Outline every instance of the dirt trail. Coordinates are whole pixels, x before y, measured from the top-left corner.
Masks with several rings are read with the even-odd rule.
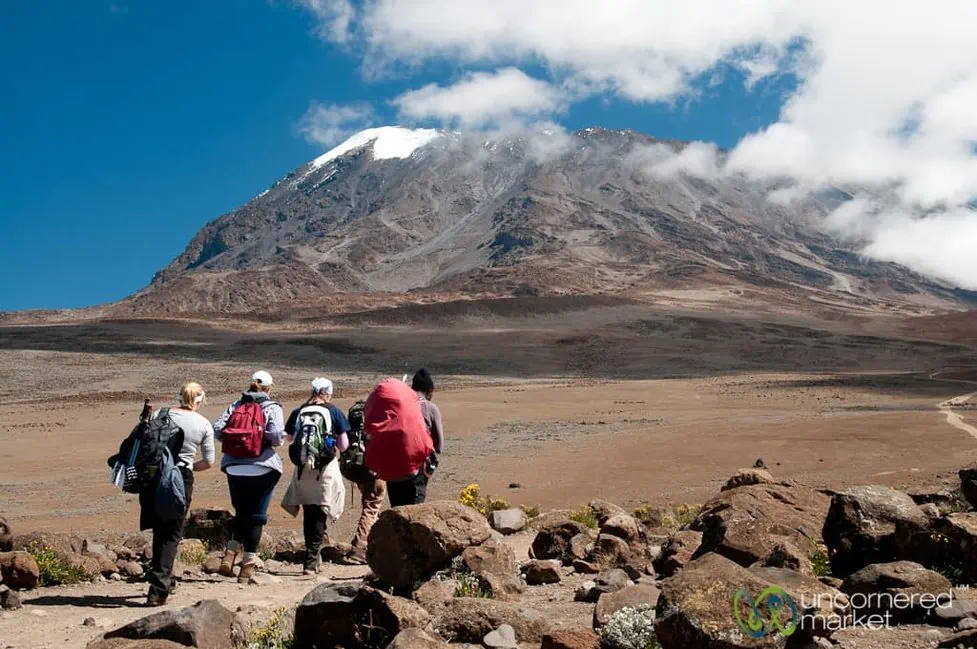
[[[977,440],[977,427],[964,422],[964,417],[953,409],[964,406],[974,398],[977,397],[977,392],[970,393],[950,398],[937,404],[937,408],[946,416],[947,423],[954,427],[967,433]],[[943,372],[936,372],[930,375],[931,379],[943,382],[963,383],[969,385],[977,385],[977,382],[963,379],[955,379],[937,378]]]

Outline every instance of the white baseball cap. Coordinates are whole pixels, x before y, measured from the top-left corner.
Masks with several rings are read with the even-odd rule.
[[[312,387],[313,391],[320,393],[324,392],[329,395],[333,395],[333,384],[331,380],[323,377],[317,377],[312,382]]]
[[[256,372],[252,375],[251,380],[256,383],[263,386],[269,386],[273,385],[273,378],[269,372],[261,370]]]

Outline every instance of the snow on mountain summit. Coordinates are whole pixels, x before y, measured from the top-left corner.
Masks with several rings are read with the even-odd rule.
[[[372,155],[375,160],[398,158],[407,158],[416,150],[436,139],[441,134],[435,129],[412,129],[394,126],[388,126],[363,130],[350,137],[345,141],[311,162],[312,169],[316,169],[333,160],[349,152],[372,142]]]

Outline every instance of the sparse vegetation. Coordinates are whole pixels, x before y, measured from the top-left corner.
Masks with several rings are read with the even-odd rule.
[[[657,640],[654,631],[654,621],[650,609],[646,606],[636,608],[626,607],[613,614],[608,623],[600,630],[600,641],[602,649],[660,649],[660,645]]]
[[[936,560],[928,568],[944,576],[955,586],[965,585],[965,569],[963,563],[952,550],[950,539],[943,534],[933,533],[930,537],[935,547],[932,555]]]
[[[33,557],[39,568],[41,586],[68,585],[91,581],[97,576],[88,572],[81,566],[75,565],[67,561],[62,555],[52,548],[39,542],[33,542],[26,549]]]
[[[688,504],[680,504],[664,514],[662,523],[662,527],[673,533],[686,528],[697,518],[702,509],[702,505]]]
[[[293,645],[293,637],[292,628],[293,624],[289,610],[285,608],[279,608],[274,611],[271,618],[264,624],[253,628],[249,634],[245,645],[246,649],[291,649]]]
[[[526,514],[527,518],[531,520],[537,518],[540,514],[540,509],[538,505],[523,505],[520,507],[525,514]]]
[[[193,546],[186,547],[180,551],[179,560],[183,563],[189,566],[200,566],[204,564],[208,557],[208,553],[205,547]]]
[[[458,581],[458,585],[455,590],[454,597],[486,598],[489,599],[493,598],[492,592],[486,588],[476,576],[468,572],[460,572],[453,577]]]
[[[484,497],[481,494],[479,485],[476,483],[471,483],[462,489],[459,495],[459,503],[477,510],[485,516],[490,516],[492,512],[511,508],[509,504],[506,500],[492,496]]]
[[[570,519],[587,527],[595,530],[598,526],[598,519],[593,509],[588,505],[584,505],[570,515]]]
[[[810,545],[809,558],[811,562],[814,574],[818,577],[831,576],[831,568],[829,556],[826,546],[814,539],[810,539]]]

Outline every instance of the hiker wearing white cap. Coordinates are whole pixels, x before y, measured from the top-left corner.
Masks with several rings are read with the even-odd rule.
[[[332,403],[333,383],[329,379],[320,377],[312,380],[312,391],[308,400],[290,414],[285,426],[289,441],[289,457],[294,466],[289,486],[282,500],[282,507],[294,517],[302,512],[306,555],[304,572],[311,575],[318,572],[320,564],[320,552],[328,520],[336,521],[343,512],[346,492],[338,460],[339,454],[347,449],[349,425],[343,412]]]
[[[282,407],[269,397],[273,384],[273,378],[267,371],[261,370],[254,373],[248,390],[224,412],[214,424],[215,437],[222,442],[221,470],[226,474],[232,503],[235,513],[232,529],[232,539],[228,542],[219,572],[225,576],[233,576],[233,567],[238,554],[243,552],[238,582],[247,583],[256,571],[258,549],[264,525],[268,522],[267,512],[273,491],[283,473],[283,464],[275,449],[283,443],[285,434]]]

